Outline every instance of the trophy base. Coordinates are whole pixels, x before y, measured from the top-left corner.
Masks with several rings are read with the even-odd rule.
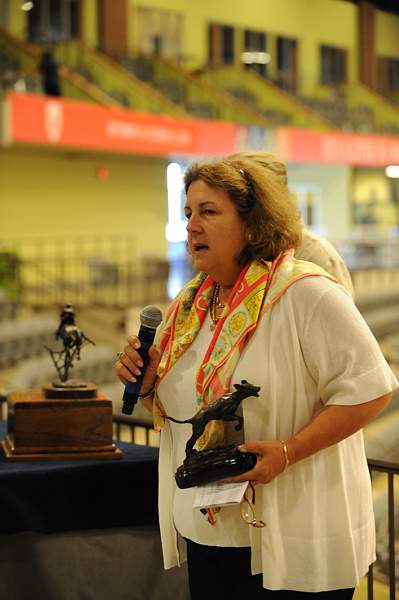
[[[55,452],[52,450],[47,449],[40,451],[34,448],[29,451],[23,452],[14,446],[14,440],[8,435],[0,442],[0,446],[5,458],[12,461],[46,460],[55,461],[63,461],[95,459],[99,460],[110,459],[117,459],[122,457],[122,451],[113,444],[102,449],[96,448],[90,451],[89,450],[83,451],[81,449],[74,452],[64,448],[59,449]]]
[[[232,445],[225,448],[204,450],[199,452],[195,451],[186,458],[183,463],[176,471],[175,478],[177,485],[180,489],[184,489],[197,486],[241,474],[253,468],[257,461],[256,454],[248,452],[240,452],[236,446]]]
[[[71,379],[64,382],[56,381],[51,383],[47,383],[42,386],[43,393],[45,398],[54,399],[73,399],[96,398],[98,390],[96,385],[92,383],[83,382]]]
[[[8,397],[8,409],[7,434],[0,447],[6,459],[14,461],[33,460],[72,460],[95,459],[119,459],[123,455],[112,440],[112,402],[100,393],[95,398],[87,397],[83,398],[67,397],[50,398],[41,392],[32,390],[23,392],[11,392]],[[97,389],[92,383],[87,385]]]

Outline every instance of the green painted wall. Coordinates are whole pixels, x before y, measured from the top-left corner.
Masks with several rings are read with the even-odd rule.
[[[82,39],[85,44],[89,47],[95,49],[98,45],[98,4],[97,0],[84,0],[82,3],[82,12],[83,10],[82,19]]]
[[[133,157],[58,153],[29,149],[23,150],[0,150],[0,238],[41,235],[66,236],[73,234],[103,235],[130,234],[135,235],[137,254],[166,255],[166,243],[164,234],[167,212],[165,161],[160,158]],[[110,170],[108,180],[100,181],[96,176],[96,170],[102,164]]]
[[[187,59],[187,66],[191,68],[200,67],[207,62],[208,23],[212,21],[241,28],[248,28],[266,32],[270,34],[298,38],[299,48],[300,82],[304,92],[311,93],[319,78],[319,46],[323,44],[332,45],[348,50],[348,82],[356,81],[357,65],[356,51],[357,43],[357,9],[354,4],[341,0],[265,0],[248,0],[244,3],[240,0],[223,0],[216,2],[212,0],[195,0],[189,3],[185,0],[129,0],[129,22],[128,45],[133,50],[137,49],[138,26],[135,8],[143,6],[179,12],[184,15],[183,54]]]
[[[399,58],[399,16],[380,11],[376,11],[375,37],[376,47],[376,54],[380,56],[386,56]]]
[[[9,3],[8,24],[8,28],[10,32],[19,37],[25,39],[27,38],[27,13],[20,8],[22,2],[11,0]]]

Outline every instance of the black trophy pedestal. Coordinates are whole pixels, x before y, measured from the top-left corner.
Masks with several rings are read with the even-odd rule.
[[[253,468],[257,461],[256,454],[248,452],[240,452],[236,446],[232,445],[219,449],[212,449],[200,451],[194,451],[186,457],[183,463],[176,471],[175,478],[177,485],[180,489],[184,489],[208,483],[241,474]]]

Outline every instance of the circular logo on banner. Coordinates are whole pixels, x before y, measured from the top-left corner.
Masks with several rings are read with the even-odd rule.
[[[59,142],[62,136],[64,123],[63,114],[63,108],[61,103],[57,101],[48,101],[45,103],[44,114],[44,122],[45,130],[48,140],[53,143]]]

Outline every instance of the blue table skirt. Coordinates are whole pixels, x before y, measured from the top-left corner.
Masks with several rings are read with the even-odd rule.
[[[158,453],[157,448],[120,442],[115,442],[123,453],[122,459],[110,460],[45,461],[38,460],[18,462],[7,461],[0,453],[0,534],[8,534],[25,531],[46,532],[121,527],[156,524],[158,520],[157,501],[158,473],[157,475]],[[0,420],[0,434],[1,440],[6,434],[6,423]]]

